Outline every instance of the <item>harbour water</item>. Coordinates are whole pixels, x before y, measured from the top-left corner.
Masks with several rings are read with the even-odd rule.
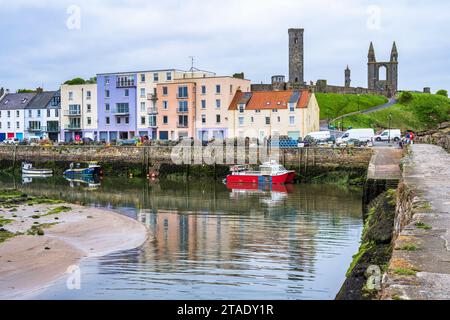
[[[230,188],[214,181],[192,182],[178,182],[168,181],[150,182],[144,179],[135,179],[106,177],[101,181],[68,181],[61,177],[54,177],[47,179],[35,179],[7,176],[0,176],[0,188],[15,187],[29,194],[42,195],[87,205],[108,208],[141,221],[149,227],[149,240],[139,248],[96,258],[84,259],[80,266],[80,289],[69,289],[67,285],[68,276],[63,277],[47,288],[30,297],[34,299],[333,299],[342,284],[353,255],[358,249],[362,226],[361,190],[331,185],[294,185],[261,189],[252,189],[245,186],[234,186]]]

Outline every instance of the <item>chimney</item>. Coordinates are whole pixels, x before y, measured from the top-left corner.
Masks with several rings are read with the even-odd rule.
[[[37,94],[42,93],[43,93],[43,88],[39,87],[37,88],[36,89],[36,93],[39,93]]]

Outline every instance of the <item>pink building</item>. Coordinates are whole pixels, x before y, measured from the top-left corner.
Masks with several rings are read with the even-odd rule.
[[[173,83],[157,84],[157,125],[158,129],[157,138],[161,140],[176,140],[182,137],[191,137],[204,140],[215,138],[220,139],[228,137],[228,108],[237,90],[246,91],[250,90],[250,81],[245,79],[235,78],[228,76],[221,77],[208,77],[184,79],[175,80]]]

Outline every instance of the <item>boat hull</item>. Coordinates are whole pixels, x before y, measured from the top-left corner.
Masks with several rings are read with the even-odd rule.
[[[280,184],[293,183],[295,176],[295,171],[290,171],[277,175],[268,176],[264,175],[248,175],[244,174],[232,175],[228,175],[226,178],[227,185],[229,183],[237,183],[260,184]]]
[[[22,169],[22,174],[29,175],[29,176],[33,175],[40,176],[52,175],[53,171],[50,169]]]
[[[87,168],[73,169],[69,169],[65,171],[64,170],[64,175],[67,176],[85,176],[100,175],[100,168],[94,167],[96,168]]]

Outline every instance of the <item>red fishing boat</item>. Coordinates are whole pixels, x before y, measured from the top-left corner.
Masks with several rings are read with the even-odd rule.
[[[244,165],[235,165],[230,168],[231,173],[226,178],[226,183],[239,183],[262,184],[280,184],[293,183],[295,176],[295,170],[287,170],[281,165],[275,161],[267,162],[259,166],[259,171],[252,171],[248,166]]]

